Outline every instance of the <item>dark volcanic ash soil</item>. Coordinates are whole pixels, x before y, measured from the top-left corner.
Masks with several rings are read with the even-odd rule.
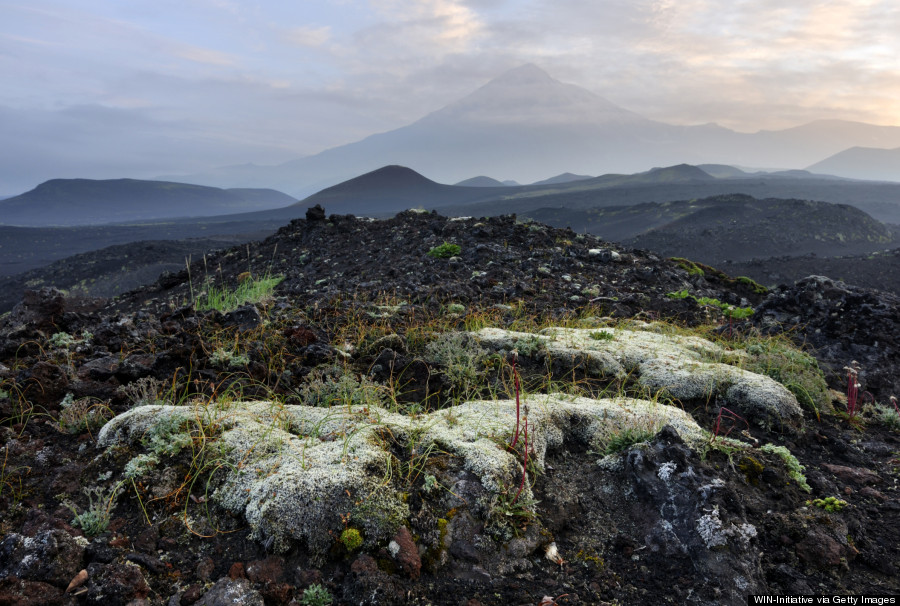
[[[900,386],[898,297],[815,278],[765,294],[750,284],[560,229],[519,224],[511,217],[453,220],[430,213],[406,212],[383,222],[312,212],[265,241],[223,252],[111,302],[69,299],[50,289],[30,293],[0,327],[0,604],[312,604],[311,587],[322,586],[338,604],[537,605],[567,604],[745,604],[747,594],[900,594],[900,428],[868,408],[849,420],[838,397],[818,418],[807,411],[805,428],[794,434],[752,428],[741,439],[787,447],[805,468],[809,494],[790,476],[786,461],[769,450],[692,449],[672,427],[603,461],[572,433],[546,453],[545,468],[534,479],[537,519],[515,517],[516,534],[494,535],[470,504],[485,488],[451,457],[396,448],[409,515],[392,539],[356,550],[336,541],[325,558],[314,558],[301,544],[277,553],[254,539],[242,519],[215,510],[193,472],[198,436],[164,465],[126,484],[109,509],[108,526],[89,538],[75,516],[103,500],[82,490],[112,486],[131,455],[124,446],[96,449],[98,429],[107,418],[127,412],[136,400],[213,401],[226,396],[300,403],[337,367],[360,384],[394,385],[398,410],[411,416],[444,409],[461,396],[442,363],[429,356],[428,344],[441,332],[489,325],[511,328],[567,323],[595,327],[628,320],[667,320],[687,326],[718,324],[706,334],[785,332],[816,354],[832,389],[844,390],[842,367],[855,358],[862,368],[862,388],[883,404]],[[248,276],[283,275],[271,299],[226,313],[193,309],[212,283],[233,288]],[[506,364],[502,356],[487,357],[481,376],[500,397],[511,397],[509,383],[495,380]],[[727,322],[717,307],[696,303],[701,296],[756,310],[751,321]],[[716,423],[716,403],[682,403],[707,430]],[[532,386],[544,370],[523,350],[521,369],[524,383]],[[829,496],[846,502],[841,511],[829,511],[806,501]],[[446,243],[460,246],[456,256],[435,259],[427,252]],[[576,385],[608,388],[572,371]],[[454,492],[427,486],[426,475],[431,475]],[[560,555],[556,562],[544,556],[552,541]],[[418,459],[429,474],[408,473]],[[667,295],[687,290],[695,299]],[[234,356],[223,363],[223,348]]]

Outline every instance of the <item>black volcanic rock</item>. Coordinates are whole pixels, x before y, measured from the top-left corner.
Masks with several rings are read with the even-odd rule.
[[[532,331],[561,324],[589,328],[590,339],[606,340],[604,326],[643,327],[662,340],[681,339],[720,359],[685,333],[688,325],[717,322],[703,333],[728,344],[759,345],[758,332],[779,333],[809,345],[839,390],[841,359],[850,354],[863,365],[865,386],[883,403],[899,374],[897,298],[815,277],[767,294],[724,274],[546,225],[518,223],[513,216],[450,219],[431,212],[407,211],[384,221],[315,212],[262,241],[213,253],[183,272],[84,312],[49,290],[44,312],[0,318],[0,429],[5,481],[0,497],[0,601],[90,602],[217,603],[226,597],[278,604],[303,601],[306,590],[330,593],[335,603],[534,604],[542,594],[575,604],[648,603],[746,604],[746,594],[783,594],[813,588],[857,594],[897,593],[900,485],[892,481],[900,439],[889,424],[865,410],[854,425],[837,414],[805,412],[805,427],[793,435],[757,426],[725,428],[743,448],[713,433],[689,440],[675,422],[650,433],[606,456],[586,441],[595,406],[570,398],[579,415],[562,416],[540,462],[513,463],[514,484],[490,488],[457,454],[458,443],[422,437],[435,426],[457,427],[462,398],[514,399],[517,372],[526,416],[533,422],[542,392],[570,388],[575,395],[653,397],[655,406],[673,405],[714,433],[723,417],[722,401],[704,394],[673,400],[662,390],[649,394],[625,378],[600,376],[577,360],[560,375],[553,360],[524,353],[538,343],[523,334],[517,371],[505,353],[476,352],[477,339],[462,333],[485,325]],[[302,518],[329,494],[300,493],[298,510],[262,509],[292,494],[294,474],[317,468],[325,451],[337,474],[360,465],[363,482],[349,484],[327,512],[321,552],[299,540],[280,547],[265,530],[297,510]],[[283,276],[273,295],[234,313],[197,309],[190,298],[211,282],[230,290],[249,276]],[[40,512],[73,561],[45,587],[25,574],[23,557],[55,553],[40,546],[28,510]],[[519,454],[487,421],[477,420],[476,452]],[[681,290],[757,311],[750,321],[727,322],[716,306],[669,295]],[[87,531],[77,514],[109,511],[108,527],[86,541],[71,537]],[[469,356],[475,396],[457,391],[452,374]],[[255,527],[249,511],[222,505],[223,499],[259,502],[266,523]],[[69,572],[83,568],[89,577],[76,596],[59,594]],[[523,468],[537,517],[513,498]],[[794,454],[813,492],[807,494],[782,446]],[[814,501],[829,496],[847,502],[842,511],[827,511]],[[638,403],[623,398],[597,410],[631,412]],[[460,247],[452,258],[435,258],[427,253],[447,243]],[[337,540],[348,529],[361,529],[362,547]],[[378,510],[380,495],[397,493],[398,508]],[[352,442],[357,427],[374,429],[365,446]],[[71,330],[70,340],[45,334],[60,327]],[[451,359],[436,357],[432,345],[444,346]],[[301,407],[313,422],[297,421]]]
[[[875,290],[853,286],[821,276],[810,276],[790,286],[782,286],[771,292],[758,308],[753,323],[769,330],[781,331],[788,327],[797,333],[796,337],[811,346],[821,364],[833,374],[835,383],[845,380],[844,367],[856,360],[861,365],[860,381],[863,390],[868,390],[881,402],[886,403],[891,395],[900,394],[900,296]]]

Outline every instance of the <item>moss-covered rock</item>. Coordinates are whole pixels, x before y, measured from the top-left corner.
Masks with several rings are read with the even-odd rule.
[[[717,399],[720,404],[740,412],[750,422],[764,428],[796,429],[802,426],[803,414],[795,396],[782,385],[771,378],[742,369],[737,365],[750,359],[746,352],[728,349],[701,337],[657,332],[654,324],[637,324],[638,329],[608,328],[600,329],[610,337],[597,338],[598,329],[546,328],[536,335],[486,327],[474,335],[484,344],[495,350],[515,348],[515,343],[530,337],[541,339],[543,347],[541,355],[555,366],[562,365],[592,375],[627,379],[650,390],[684,402]]]
[[[214,469],[211,500],[226,511],[243,516],[254,531],[254,536],[277,551],[286,551],[294,541],[307,545],[312,553],[323,558],[341,532],[346,514],[364,534],[366,548],[389,541],[409,514],[402,489],[390,476],[391,444],[383,438],[386,431],[401,443],[434,444],[439,450],[459,459],[464,468],[477,476],[490,496],[517,485],[523,469],[518,454],[507,449],[516,425],[516,406],[513,400],[475,401],[412,418],[374,407],[338,407],[282,406],[270,402],[236,403],[230,405],[152,406],[138,407],[111,420],[98,435],[100,447],[119,445],[134,447],[136,457],[150,445],[145,438],[155,432],[155,424],[177,418],[189,424],[205,418],[207,425],[193,425],[194,436],[206,435],[206,442],[195,446],[209,449],[207,469]],[[627,398],[597,400],[553,394],[527,397],[530,445],[534,450],[533,461],[542,468],[548,448],[560,448],[571,440],[602,453],[611,439],[623,431],[637,429],[653,433],[668,425],[676,429],[685,441],[699,445],[706,435],[688,414],[678,408]],[[526,486],[521,500],[534,503],[530,488]]]

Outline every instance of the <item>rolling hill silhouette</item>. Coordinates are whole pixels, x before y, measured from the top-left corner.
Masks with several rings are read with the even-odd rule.
[[[222,189],[191,184],[129,179],[100,180],[82,179],[54,179],[41,184],[29,192],[0,201],[0,224],[26,226],[69,225],[93,225],[131,221],[140,221],[174,217],[199,217],[269,209],[290,206],[295,200],[280,192],[268,189]]]

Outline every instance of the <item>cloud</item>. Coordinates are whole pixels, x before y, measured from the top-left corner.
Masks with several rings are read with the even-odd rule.
[[[381,18],[379,22],[363,29],[355,34],[355,46],[360,60],[392,71],[402,70],[406,66],[419,66],[428,61],[440,61],[449,54],[470,52],[483,27],[476,13],[459,0],[421,0],[412,3],[401,0],[373,0],[373,4]]]
[[[279,3],[227,0],[164,1],[164,10],[148,0],[125,2],[31,0],[5,4],[0,29],[0,72],[4,73],[0,110],[5,140],[13,141],[2,153],[0,185],[17,174],[2,163],[24,170],[21,157],[45,165],[42,176],[69,166],[86,171],[92,163],[132,171],[144,164],[160,172],[177,172],[161,166],[275,161],[314,152],[407,124],[473,91],[507,69],[533,61],[559,79],[586,87],[629,109],[655,119],[680,123],[716,122],[741,130],[787,127],[823,117],[900,124],[900,66],[900,5],[893,0],[738,0],[725,4],[708,0],[312,0]]]
[[[306,26],[302,26],[288,29],[285,34],[285,38],[292,44],[304,47],[321,47],[331,39],[331,28],[327,26],[316,27]]]
[[[236,67],[239,63],[233,55],[206,48],[179,45],[172,48],[172,54],[178,57],[197,63],[222,67]]]

